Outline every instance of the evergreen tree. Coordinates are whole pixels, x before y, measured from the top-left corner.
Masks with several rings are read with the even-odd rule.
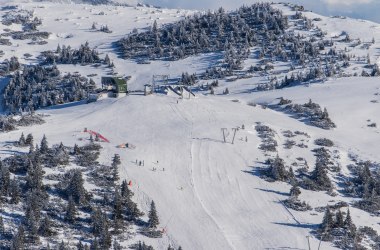
[[[65,220],[69,222],[70,223],[74,223],[76,219],[76,208],[75,203],[72,197],[73,196],[70,196],[68,202],[66,210],[66,213]]]
[[[117,185],[117,181],[118,182],[120,178],[119,177],[119,171],[118,166],[113,165],[112,168],[112,178],[114,182],[115,185]]]
[[[79,242],[77,244],[77,250],[84,250],[84,245],[83,245],[81,240],[79,240]]]
[[[312,179],[315,181],[316,187],[317,189],[322,190],[331,190],[333,187],[332,183],[329,177],[328,177],[326,168],[327,168],[323,162],[323,161],[318,158],[317,159],[315,169],[312,175]]]
[[[110,248],[112,243],[112,238],[109,229],[109,224],[108,220],[106,216],[103,217],[103,221],[102,230],[99,239],[99,244],[102,248],[103,249],[108,249]]]
[[[54,233],[52,229],[52,223],[49,216],[47,215],[45,215],[45,216],[42,220],[40,224],[39,231],[39,233],[41,236],[48,237],[52,236]]]
[[[299,194],[300,196],[301,192],[300,188],[296,185],[294,185],[290,190],[290,194],[291,198],[296,199],[297,201]]]
[[[76,144],[75,143],[73,150],[73,154],[75,155],[79,155],[80,153],[80,149],[78,145]]]
[[[325,211],[325,212],[321,226],[322,231],[325,232],[329,232],[331,228],[332,228],[334,223],[333,218],[333,216],[329,207],[327,207]]]
[[[115,239],[114,238],[113,245],[113,250],[122,250],[122,247],[119,242]]]
[[[95,236],[99,236],[101,231],[102,223],[102,214],[100,208],[94,208],[92,214],[91,213],[92,228],[92,232]]]
[[[58,247],[58,250],[67,250],[67,249],[66,245],[63,240],[62,240]]]
[[[126,180],[123,180],[122,184],[121,185],[121,196],[123,204],[125,208],[125,214],[127,217],[129,221],[135,221],[138,217],[143,215],[143,213],[139,210],[137,205],[136,203],[132,201],[133,193],[129,188]]]
[[[29,154],[32,154],[34,151],[34,146],[35,145],[31,144],[29,146]]]
[[[57,54],[60,54],[61,52],[61,48],[59,44],[58,45],[56,51]]]
[[[10,248],[12,250],[19,250],[24,249],[25,235],[23,225],[19,226],[17,232],[13,237],[11,241]]]
[[[32,191],[36,190],[34,191],[42,192],[43,190],[43,181],[44,172],[40,163],[39,162],[35,162],[33,165],[33,163],[30,159],[27,172],[26,181],[26,186],[27,190]]]
[[[349,234],[354,235],[356,232],[356,227],[352,220],[350,213],[350,210],[348,209],[346,218],[344,222],[344,228],[346,228],[348,230]]]
[[[38,231],[38,226],[41,216],[41,211],[45,204],[45,200],[41,199],[41,194],[37,191],[29,191],[27,194],[26,201],[25,216],[25,220],[28,231],[32,233],[33,235],[37,235]]]
[[[38,222],[39,216],[37,217],[31,216],[32,213],[29,213],[29,215],[26,215],[26,220],[28,232],[28,236],[29,240],[35,243],[37,242],[39,238],[38,233],[38,228],[39,220]]]
[[[151,202],[151,207],[148,215],[149,221],[148,219],[148,224],[150,228],[155,229],[159,224],[159,219],[157,214],[156,207],[154,201]]]
[[[285,168],[285,163],[283,159],[282,159],[277,155],[276,157],[270,165],[270,169],[269,169],[271,177],[276,180],[280,180],[282,181],[287,179],[288,177],[288,173]]]
[[[110,65],[111,62],[109,57],[107,53],[104,60],[104,62],[105,64]]]
[[[43,154],[49,153],[48,152],[49,149],[47,139],[45,135],[44,135],[41,141],[40,146],[40,152]]]
[[[119,181],[119,174],[118,167],[121,163],[120,156],[117,154],[115,154],[113,158],[111,166],[112,166],[112,172],[113,180],[115,184]]]
[[[0,236],[3,236],[5,232],[5,228],[3,220],[3,218],[0,214]]]
[[[119,154],[115,154],[112,160],[112,165],[115,166],[119,166],[121,164],[120,155]]]
[[[14,177],[10,182],[10,189],[11,201],[10,199],[11,204],[18,204],[20,201],[20,192],[21,194],[20,188],[18,182]]]
[[[137,204],[130,199],[126,199],[124,202],[125,206],[126,215],[129,221],[136,221],[138,217],[143,215],[143,214],[138,208]]]
[[[113,221],[114,229],[115,233],[119,233],[120,230],[122,226],[123,218],[122,214],[123,212],[123,206],[122,199],[120,193],[119,188],[116,188],[114,196],[114,200],[113,205],[114,203],[113,212]]]
[[[133,193],[129,188],[128,186],[128,182],[125,180],[124,179],[121,185],[121,196],[125,199],[131,199],[134,194]]]
[[[335,227],[340,228],[342,228],[344,225],[344,220],[342,212],[339,210],[336,214],[336,220],[335,218],[336,223]]]
[[[72,173],[72,176],[68,185],[65,191],[67,197],[72,196],[72,197],[76,204],[86,204],[88,201],[87,192],[84,187],[84,180],[82,174],[82,173],[79,169],[75,169]]]
[[[0,162],[0,196],[7,196],[10,191],[10,175],[9,168],[7,167],[2,166],[1,161]]]
[[[28,134],[26,137],[25,144],[31,146],[29,145],[34,145],[33,135],[32,134]]]
[[[99,245],[99,243],[96,237],[91,244],[90,249],[91,250],[100,250],[101,249]]]
[[[19,139],[18,144],[19,146],[24,147],[26,145],[26,141],[23,133],[22,133]]]

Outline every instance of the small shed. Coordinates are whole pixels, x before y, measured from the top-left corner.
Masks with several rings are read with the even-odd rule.
[[[149,95],[153,93],[153,89],[152,85],[148,84],[145,84],[144,87],[144,94],[145,96]]]
[[[127,93],[128,91],[127,84],[127,80],[121,77],[102,77],[101,80],[102,85],[102,89],[104,89],[112,91],[115,93]]]

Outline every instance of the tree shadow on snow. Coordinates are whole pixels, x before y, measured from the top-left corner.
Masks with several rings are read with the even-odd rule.
[[[289,223],[277,222],[273,222],[273,224],[285,226],[298,228],[302,228],[314,230],[318,229],[319,225],[320,224],[313,224],[299,223],[301,224],[293,223]]]
[[[262,167],[251,167],[251,170],[242,170],[242,172],[250,174],[258,177],[261,178],[264,176],[267,169],[268,168]]]
[[[278,195],[286,196],[290,196],[289,193],[279,191],[275,190],[265,189],[259,188],[255,188],[255,189],[266,192],[271,193],[280,194]]]
[[[63,104],[51,106],[44,108],[46,110],[55,110],[71,107],[78,106],[84,104],[86,104],[86,101],[84,100],[81,101],[71,102]]]
[[[27,154],[25,152],[21,152],[16,150],[10,150],[2,149],[1,151],[0,149],[0,154],[4,154],[2,153],[6,154],[21,155]]]

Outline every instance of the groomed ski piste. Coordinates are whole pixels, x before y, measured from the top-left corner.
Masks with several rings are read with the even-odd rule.
[[[253,167],[262,165],[266,158],[258,148],[260,141],[254,128],[256,122],[262,122],[276,130],[280,144],[283,139],[281,130],[306,131],[312,137],[305,142],[313,148],[313,139],[324,137],[332,138],[343,159],[342,164],[346,163],[348,153],[357,154],[366,159],[379,161],[376,146],[380,136],[377,129],[370,129],[365,126],[366,119],[379,117],[379,109],[369,100],[380,85],[377,79],[343,79],[323,84],[272,92],[264,97],[260,94],[249,96],[251,100],[271,101],[278,96],[291,97],[301,102],[312,93],[312,98],[328,108],[339,127],[331,132],[308,126],[284,114],[258,106],[252,107],[244,101],[232,102],[230,97],[216,97],[204,96],[194,99],[183,99],[177,104],[177,98],[165,96],[130,96],[115,100],[106,99],[95,103],[60,109],[43,110],[39,112],[49,115],[45,125],[23,129],[23,133],[32,133],[37,138],[42,138],[43,134],[49,135],[50,144],[62,142],[68,145],[78,143],[78,139],[87,137],[82,130],[86,127],[99,131],[109,139],[111,143],[103,143],[102,160],[107,163],[115,153],[120,154],[123,163],[120,169],[121,176],[132,181],[138,203],[146,212],[153,197],[156,201],[161,221],[161,227],[165,229],[164,237],[158,241],[143,240],[163,250],[168,244],[178,244],[189,249],[278,249],[282,248],[307,249],[306,236],[321,222],[323,213],[288,211],[280,202],[287,196],[290,186],[282,183],[269,183],[256,176]],[[350,199],[339,196],[332,197],[322,192],[302,191],[301,199],[316,207]],[[353,219],[357,225],[366,225],[379,229],[379,219],[352,207]],[[295,152],[279,151],[280,156],[286,159],[302,156],[312,163],[314,158],[308,149]],[[222,141],[221,127],[232,128],[245,124],[245,129],[238,131],[233,145],[231,131],[226,144]],[[17,140],[21,131],[14,131],[0,136],[1,141]],[[120,149],[115,146],[126,140],[136,144],[135,150]],[[136,166],[135,159],[145,161],[145,166]],[[334,249],[328,243],[322,242],[323,249]],[[313,247],[319,244],[318,239],[310,238]],[[353,91],[356,95],[355,102],[351,97]]]
[[[279,155],[289,165],[298,157],[303,157],[313,169],[315,158],[311,150],[316,147],[314,140],[320,138],[330,138],[334,143],[332,150],[336,150],[343,174],[350,175],[346,165],[352,163],[349,155],[357,155],[363,160],[380,161],[379,148],[380,128],[367,127],[369,121],[380,123],[380,110],[379,105],[380,78],[347,77],[314,84],[264,92],[250,91],[261,79],[248,79],[231,82],[220,81],[220,86],[214,95],[200,91],[190,98],[181,98],[173,92],[168,95],[158,94],[146,96],[135,93],[114,99],[105,98],[93,103],[85,104],[81,102],[64,107],[56,106],[36,111],[44,116],[47,123],[0,134],[1,147],[0,152],[1,158],[12,154],[12,149],[6,148],[6,142],[18,140],[21,133],[32,133],[37,142],[46,134],[51,145],[62,142],[66,145],[73,145],[87,139],[90,135],[84,132],[85,128],[100,134],[108,140],[100,143],[102,147],[100,158],[101,163],[109,164],[114,154],[120,154],[122,164],[119,169],[121,178],[132,182],[131,189],[135,194],[134,199],[142,210],[147,214],[152,198],[156,204],[160,220],[160,228],[164,233],[161,239],[150,239],[139,234],[121,243],[126,247],[140,239],[156,249],[167,249],[168,245],[180,246],[184,249],[308,249],[308,235],[312,249],[337,249],[329,242],[320,241],[311,232],[317,229],[322,220],[323,212],[312,211],[300,212],[286,208],[281,201],[287,198],[291,186],[283,182],[268,182],[260,177],[257,168],[263,166],[268,157],[259,147],[261,141],[255,129],[258,122],[267,125],[275,131]],[[128,33],[135,27],[142,28],[150,25],[155,20],[169,22],[190,15],[192,11],[157,9],[147,7],[97,6],[51,3],[26,2],[17,4],[27,9],[34,9],[38,17],[44,15],[41,30],[54,31],[47,45],[51,50],[64,43],[76,47],[87,40],[102,53],[109,53],[119,74],[132,75],[131,89],[138,90],[151,81],[152,73],[179,75],[185,68],[190,74],[203,68],[209,55],[192,57],[176,62],[155,61],[148,65],[138,65],[134,62],[120,59],[112,51],[111,43]],[[281,96],[301,105],[311,99],[326,108],[337,127],[330,131],[311,126],[285,113],[265,107],[269,104],[276,103]],[[321,28],[333,36],[345,31],[354,37],[380,40],[380,25],[367,21],[317,16],[322,19]],[[300,199],[315,208],[343,201],[350,203],[353,199],[339,194],[333,197],[324,192],[303,190]],[[369,226],[380,232],[380,218],[350,206],[353,221],[358,226]],[[284,149],[283,144],[286,140],[282,132],[288,130],[305,132],[311,137],[297,136],[295,141],[306,144],[308,148]],[[36,55],[47,48],[33,47],[33,52],[27,45],[20,42],[17,47],[1,48],[8,57],[15,55],[21,57],[26,52]],[[109,25],[114,32],[110,35],[82,31],[90,27],[94,16],[102,23]],[[70,72],[78,71],[84,75],[93,73],[94,69],[85,66],[59,65],[60,70]],[[363,51],[362,55],[370,54],[373,60],[378,60],[378,42],[368,50]],[[134,148],[121,148],[117,146],[129,142]],[[227,128],[226,143],[223,138],[221,128]],[[102,9],[106,15],[94,15],[88,18],[89,13],[99,13]],[[229,88],[230,95],[220,94],[225,87]],[[135,161],[144,161],[144,166],[139,166]],[[232,128],[240,127],[234,136]],[[312,17],[318,17],[313,13],[305,12]],[[73,38],[62,38],[71,33]],[[76,241],[72,235],[68,240]],[[339,180],[333,179],[335,186]]]

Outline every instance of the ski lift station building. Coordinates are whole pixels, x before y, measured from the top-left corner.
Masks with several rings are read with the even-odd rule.
[[[102,89],[106,90],[111,91],[117,94],[122,93],[127,93],[128,91],[127,84],[127,80],[121,77],[102,77],[101,80],[102,85]]]

